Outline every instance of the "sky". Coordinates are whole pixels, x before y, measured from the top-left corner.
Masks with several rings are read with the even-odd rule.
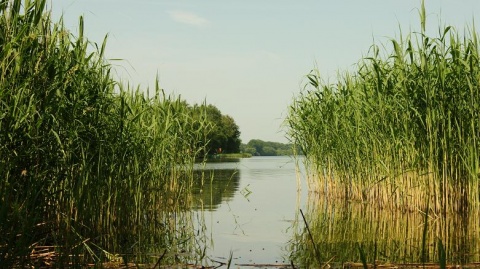
[[[221,0],[49,0],[47,5],[55,22],[62,16],[65,26],[75,35],[78,31],[79,16],[84,16],[85,36],[92,42],[100,44],[108,34],[106,56],[113,66],[115,78],[136,87],[153,89],[158,75],[160,87],[168,94],[179,96],[191,104],[206,102],[215,105],[223,114],[232,116],[240,129],[242,142],[246,143],[252,139],[260,139],[265,141],[288,142],[287,131],[284,121],[288,114],[288,107],[301,92],[306,83],[306,75],[313,69],[318,69],[324,81],[334,82],[339,72],[354,71],[356,63],[368,54],[369,49],[373,44],[382,45],[389,51],[388,43],[391,38],[399,38],[401,29],[402,35],[420,30],[419,16],[420,0],[297,0],[245,0],[239,1]],[[480,0],[426,0],[427,31],[437,37],[439,26],[452,25],[461,33],[469,26],[475,25],[480,30]]]

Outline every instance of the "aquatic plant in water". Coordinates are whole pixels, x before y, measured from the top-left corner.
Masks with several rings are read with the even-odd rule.
[[[133,261],[147,250],[167,250],[171,254],[176,248],[188,251],[190,241],[188,216],[182,217],[180,209],[188,207],[194,159],[204,152],[205,139],[210,127],[206,122],[203,111],[193,109],[181,99],[165,95],[157,84],[153,94],[127,88],[112,79],[110,65],[104,58],[106,39],[99,45],[89,41],[84,37],[83,18],[79,20],[78,36],[74,35],[64,28],[62,21],[54,23],[45,7],[46,0],[0,0],[0,235],[0,264],[7,267],[32,265],[31,254],[38,246],[52,246],[56,254],[54,263],[60,267],[66,265],[78,266],[109,259],[105,253],[129,253],[124,260]],[[167,256],[162,262],[175,260],[172,254]]]
[[[382,51],[379,46],[373,44],[368,55],[359,62],[355,73],[343,73],[333,85],[324,82],[318,71],[314,70],[307,77],[308,81],[304,90],[292,103],[287,120],[290,138],[305,153],[309,171],[314,175],[308,179],[314,204],[308,213],[310,231],[300,230],[290,245],[293,260],[305,266],[317,266],[331,259],[335,262],[361,262],[361,266],[378,259],[382,261],[402,263],[439,262],[444,267],[447,262],[461,264],[478,261],[478,228],[478,217],[480,190],[479,177],[480,121],[480,70],[478,38],[474,26],[467,28],[462,35],[453,26],[439,27],[437,37],[427,35],[425,10],[423,3],[420,11],[420,31],[389,40],[391,51]],[[311,244],[317,245],[323,259],[318,262],[318,255]]]
[[[451,211],[466,211],[473,212],[478,209],[480,190],[479,178],[480,121],[480,71],[478,38],[473,26],[466,29],[462,35],[452,26],[439,28],[437,37],[427,36],[425,10],[423,6],[420,10],[421,30],[390,41],[391,51],[382,51],[379,46],[373,44],[368,55],[358,63],[356,72],[342,74],[334,84],[324,83],[318,71],[313,71],[307,76],[308,82],[304,90],[291,104],[288,118],[289,136],[304,152],[316,177],[311,182],[312,188],[329,198],[373,203],[379,208],[413,211],[429,206],[432,211],[445,214]]]

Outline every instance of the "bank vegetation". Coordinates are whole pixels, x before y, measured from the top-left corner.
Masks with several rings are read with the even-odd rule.
[[[419,10],[421,24],[419,32],[401,33],[398,39],[390,39],[388,44],[371,46],[367,56],[359,62],[355,72],[340,73],[335,83],[329,83],[315,69],[307,76],[308,82],[304,90],[292,103],[287,121],[290,128],[289,135],[308,157],[310,170],[315,174],[311,184],[326,199],[341,199],[372,204],[379,208],[412,211],[429,209],[437,213],[460,212],[473,212],[479,208],[480,130],[480,70],[478,37],[473,25],[461,31],[449,26],[438,27],[438,35],[432,37],[427,34],[425,8]]]
[[[111,66],[105,59],[106,38],[102,44],[91,43],[84,35],[83,18],[79,19],[78,33],[74,35],[59,22],[52,22],[50,13],[45,7],[46,0],[0,1],[0,266],[5,268],[35,266],[82,267],[87,264],[111,260],[115,253],[127,253],[121,259],[127,263],[147,253],[167,253],[162,262],[181,262],[183,256],[177,257],[172,254],[192,252],[191,236],[193,221],[181,218],[182,212],[188,207],[193,165],[198,154],[204,154],[208,134],[213,128],[207,119],[205,109],[188,107],[182,99],[165,94],[158,85],[150,90],[129,88],[113,80]],[[44,261],[32,260],[32,253],[45,245],[54,251],[55,260]]]

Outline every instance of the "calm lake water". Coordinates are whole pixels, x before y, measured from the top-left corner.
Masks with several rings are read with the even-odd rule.
[[[292,226],[306,198],[306,190],[303,164],[297,170],[294,158],[283,156],[281,157],[256,157],[219,162],[209,162],[204,167],[199,165],[197,173],[204,172],[203,183],[199,180],[194,191],[194,208],[204,220],[204,224],[209,242],[207,246],[207,256],[214,260],[226,262],[232,253],[234,264],[272,264],[289,263],[286,247],[293,234]]]
[[[318,261],[328,261],[335,268],[341,268],[345,262],[360,262],[359,253],[361,248],[368,262],[376,260],[382,263],[418,263],[422,261],[438,263],[440,252],[445,251],[448,264],[466,264],[480,261],[480,211],[475,207],[467,214],[449,213],[445,215],[427,214],[421,208],[413,212],[390,211],[376,208],[373,204],[348,201],[329,201],[313,192],[307,190],[305,170],[302,158],[297,162],[291,157],[259,157],[207,163],[196,167],[197,180],[193,192],[193,210],[196,216],[196,230],[199,236],[198,240],[203,246],[206,259],[210,265],[219,265],[215,262],[227,262],[231,254],[234,268],[249,268],[245,265],[260,264],[280,265],[289,264],[292,259],[298,268],[318,268]],[[300,209],[305,213],[311,234],[307,233]],[[312,236],[315,242],[315,247],[312,243]]]

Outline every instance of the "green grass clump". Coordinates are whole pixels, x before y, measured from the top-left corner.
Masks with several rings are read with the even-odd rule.
[[[53,23],[45,6],[45,0],[0,1],[0,235],[0,264],[6,267],[27,265],[31,262],[28,257],[35,246],[48,245],[55,246],[60,254],[56,265],[67,264],[79,265],[99,255],[94,248],[112,252],[144,250],[144,246],[155,244],[159,248],[170,248],[173,243],[177,226],[161,212],[187,207],[194,158],[205,151],[203,147],[209,128],[202,110],[195,110],[178,98],[168,96],[157,86],[152,97],[138,90],[126,89],[110,77],[111,66],[104,58],[106,39],[100,46],[91,43],[83,36],[83,18],[80,18],[78,36],[74,36],[60,23]]]
[[[425,208],[428,203],[434,212],[464,211],[477,209],[480,195],[478,180],[479,175],[480,125],[480,70],[478,38],[474,28],[469,28],[462,35],[452,27],[439,28],[437,37],[428,37],[425,28],[425,10],[423,6],[420,12],[421,30],[391,41],[391,51],[383,51],[377,46],[372,46],[368,56],[361,60],[355,73],[344,73],[335,84],[324,83],[317,70],[309,74],[306,89],[296,98],[291,106],[287,121],[290,128],[289,134],[292,140],[302,148],[318,178],[313,181],[317,190],[329,198],[338,198],[373,203],[379,207],[412,211]]]

